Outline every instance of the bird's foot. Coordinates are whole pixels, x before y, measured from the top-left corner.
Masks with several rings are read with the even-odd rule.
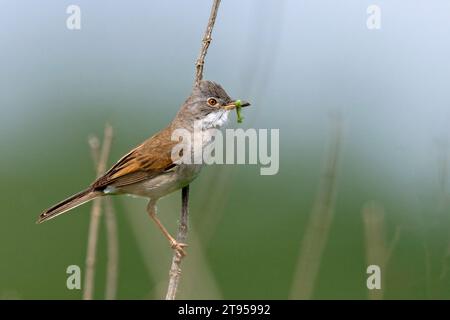
[[[175,250],[176,250],[177,254],[181,257],[183,257],[187,255],[186,251],[183,249],[188,246],[188,245],[184,243],[180,243],[178,242],[174,239],[172,239],[171,242],[171,248]]]

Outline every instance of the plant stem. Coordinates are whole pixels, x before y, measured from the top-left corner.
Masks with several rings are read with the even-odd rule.
[[[166,300],[173,300],[175,299],[181,275],[181,262],[183,257],[180,255],[175,253],[172,259],[171,267],[169,273],[169,283],[167,292],[166,296]],[[182,188],[182,199],[181,216],[178,231],[177,238],[177,242],[186,243],[188,230],[188,211],[189,189],[189,185]]]
[[[105,295],[105,300],[112,300],[116,299],[117,287],[118,275],[119,253],[118,237],[116,215],[111,198],[105,198],[105,215],[107,238],[107,273]]]
[[[212,40],[211,36],[214,26],[220,3],[220,0],[214,0],[211,10],[210,16],[206,30],[203,38],[202,43],[201,49],[196,63],[196,73],[195,84],[197,85],[203,78],[203,70],[207,51]]]
[[[99,226],[101,214],[101,198],[94,199],[92,208],[89,228],[87,252],[85,266],[85,276],[83,298],[85,300],[92,300],[94,292],[95,267],[96,261],[97,242],[98,238]],[[110,125],[106,125],[104,131],[104,137],[100,153],[99,151],[100,145],[97,137],[93,137],[89,139],[89,143],[94,161],[98,161],[96,165],[96,174],[98,178],[106,169],[107,161],[109,155],[112,139],[112,128]]]

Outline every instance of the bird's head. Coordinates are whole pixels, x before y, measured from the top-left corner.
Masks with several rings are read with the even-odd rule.
[[[242,107],[250,106],[249,102],[231,99],[222,86],[215,82],[206,80],[202,80],[194,87],[190,96],[182,106],[177,116],[185,121],[200,121],[202,129],[205,129],[222,126],[227,120],[229,111],[235,109],[238,103]]]

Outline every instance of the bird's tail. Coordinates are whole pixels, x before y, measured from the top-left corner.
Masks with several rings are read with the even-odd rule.
[[[37,222],[38,224],[51,219],[70,210],[87,202],[104,194],[100,191],[96,191],[91,188],[89,188],[76,194],[62,201],[41,213]]]

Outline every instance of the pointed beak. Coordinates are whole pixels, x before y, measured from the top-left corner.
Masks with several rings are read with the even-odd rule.
[[[236,100],[222,107],[226,110],[230,110],[234,109],[238,106],[242,107],[246,107],[251,105],[248,101],[240,100]]]

